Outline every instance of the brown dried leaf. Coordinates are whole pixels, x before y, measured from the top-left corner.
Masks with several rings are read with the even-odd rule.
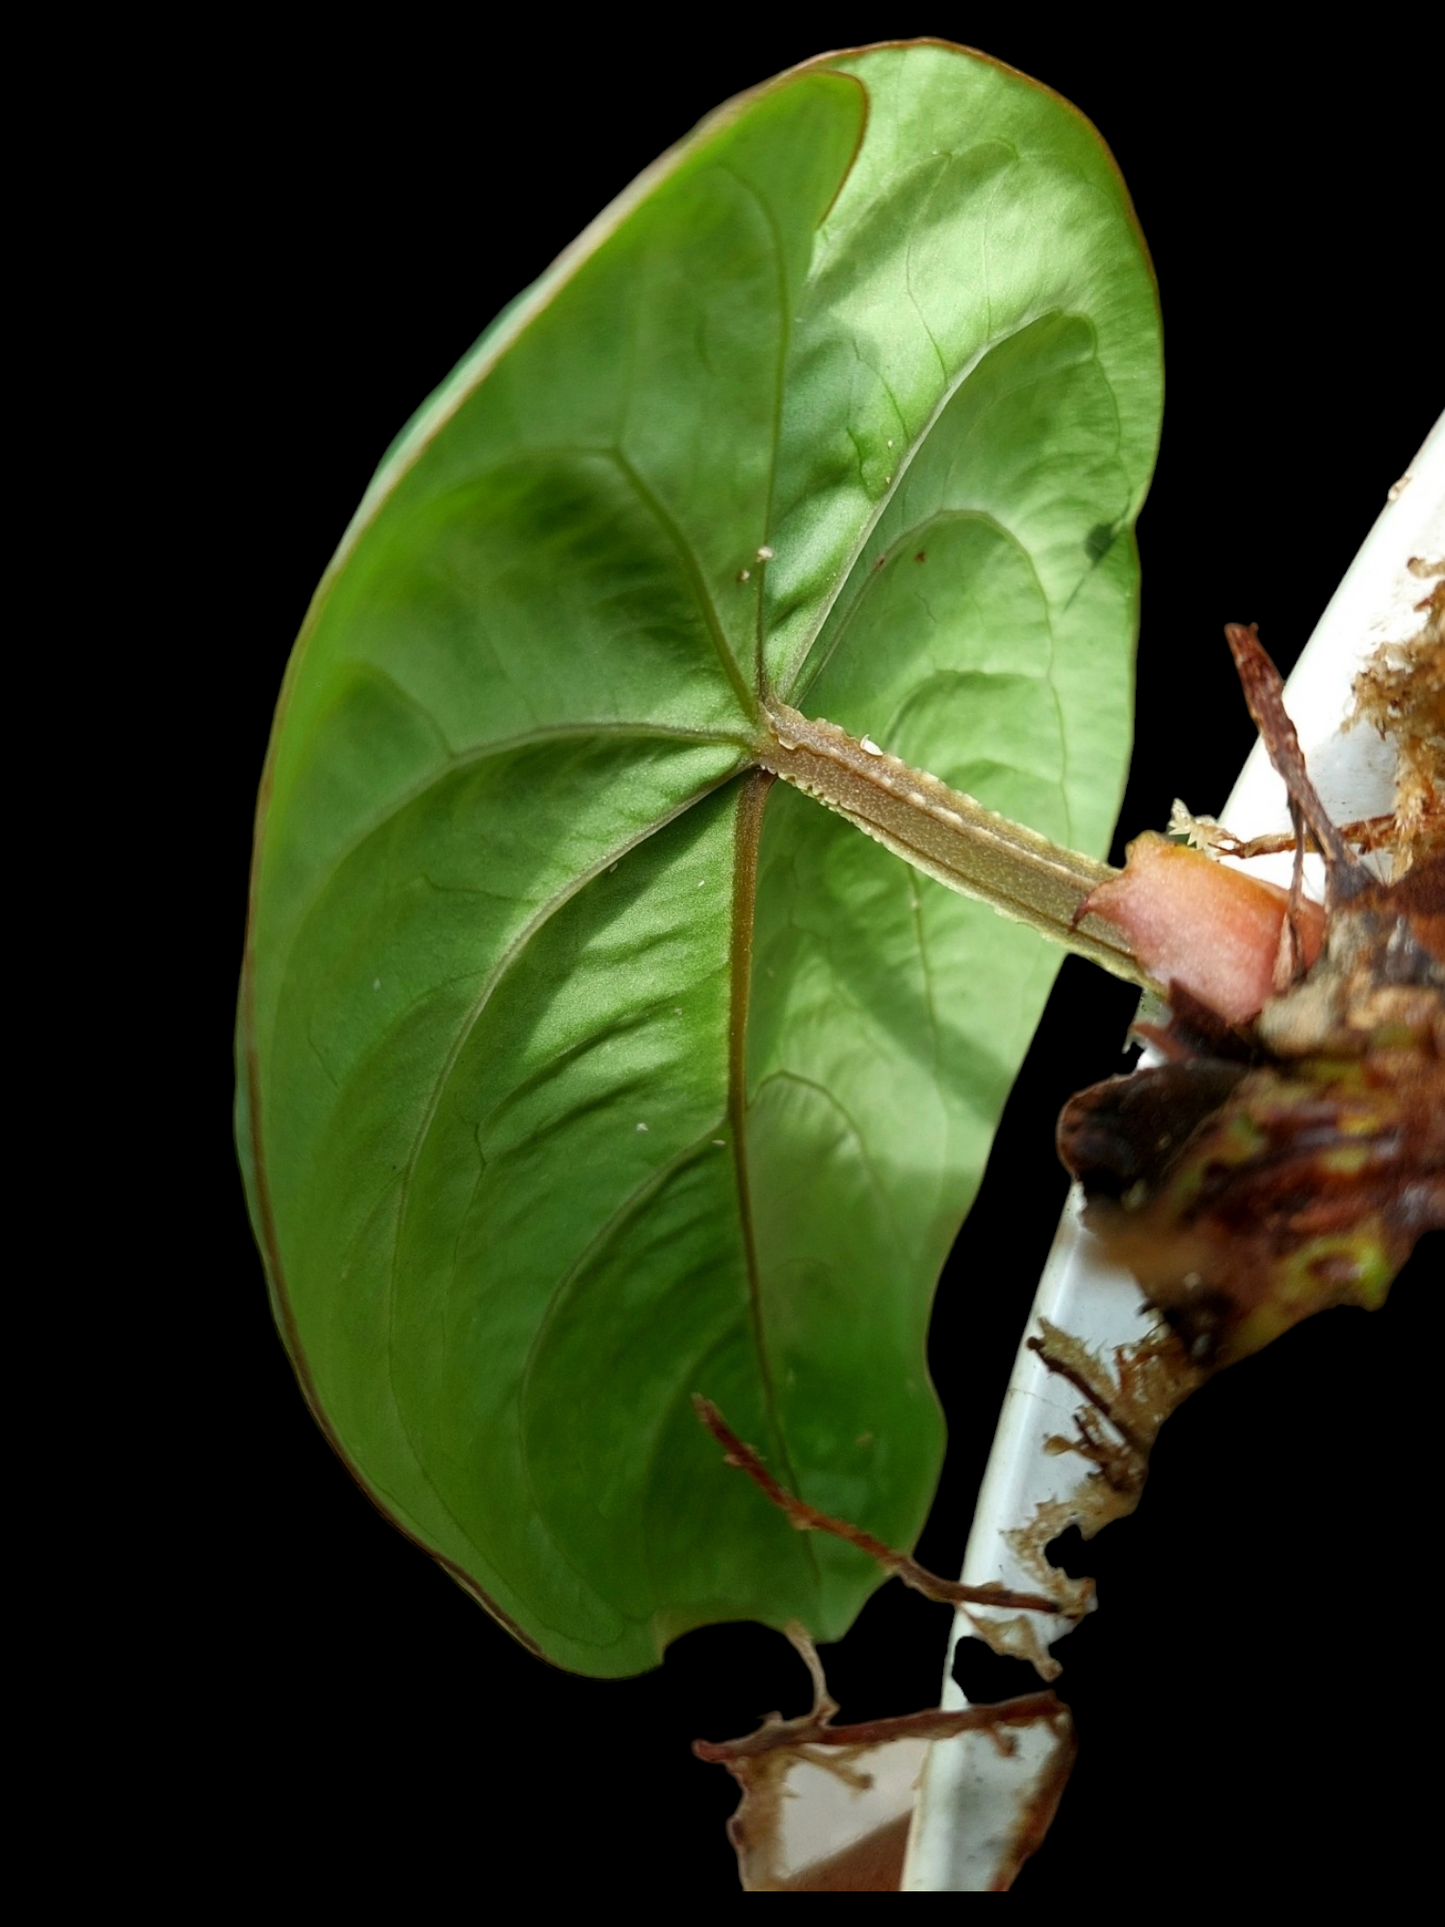
[[[800,1627],[789,1634],[808,1666],[814,1682],[814,1705],[807,1715],[786,1720],[775,1712],[753,1733],[735,1741],[693,1743],[698,1758],[724,1765],[742,1788],[742,1800],[728,1827],[745,1891],[898,1891],[917,1786],[929,1746],[985,1732],[1005,1755],[1014,1752],[1017,1733],[1041,1728],[1050,1737],[1040,1766],[1017,1792],[1007,1837],[999,1851],[996,1885],[1006,1888],[1047,1831],[1074,1756],[1073,1730],[1067,1709],[1047,1690],[998,1704],[946,1712],[937,1708],[842,1728],[831,1724],[838,1708],[828,1695],[817,1653]]]

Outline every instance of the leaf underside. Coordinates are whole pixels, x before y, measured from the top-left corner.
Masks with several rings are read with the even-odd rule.
[[[1157,443],[1160,378],[1156,297],[1124,188],[1092,128],[1044,88],[962,50],[921,43],[820,60],[729,104],[654,167],[487,333],[389,451],[316,596],[288,671],[264,781],[239,1029],[239,1145],[280,1323],[317,1416],[375,1500],[529,1642],[561,1665],[600,1675],[639,1672],[688,1627],[748,1616],[837,1638],[880,1578],[860,1553],[792,1530],[720,1461],[691,1412],[700,1391],[809,1503],[909,1546],[927,1513],[944,1437],[923,1354],[930,1297],[1057,964],[1036,937],[925,881],[847,825],[755,768],[765,694],[828,717],[1079,850],[1106,847],[1127,761],[1138,583],[1133,529]]]

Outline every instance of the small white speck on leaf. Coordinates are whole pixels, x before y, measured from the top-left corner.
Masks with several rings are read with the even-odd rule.
[[[894,442],[892,438],[888,438],[885,445],[889,448],[894,447]]]
[[[646,1134],[649,1129],[648,1125],[644,1122],[638,1122],[636,1126],[636,1134]]]
[[[743,568],[738,571],[737,580],[740,584],[744,584],[750,580],[751,571],[747,568]]]
[[[620,859],[618,861],[614,861],[609,867],[609,874],[615,872],[619,865]]]
[[[726,1141],[721,1138],[712,1140],[712,1144],[716,1147],[721,1148],[725,1148]]]
[[[758,547],[756,551],[756,558],[761,561],[766,561],[774,558],[775,552],[771,546],[765,544]]]
[[[860,745],[864,751],[870,755],[877,756],[883,753],[880,746],[869,737],[865,735],[860,740]]]

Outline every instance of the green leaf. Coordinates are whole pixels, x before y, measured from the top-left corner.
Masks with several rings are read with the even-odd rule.
[[[943,1441],[923,1354],[929,1300],[1057,963],[1034,935],[932,885],[757,765],[766,695],[827,716],[1078,849],[1106,847],[1127,761],[1138,572],[1132,532],[1157,443],[1160,373],[1154,284],[1123,186],[1092,128],[1048,91],[975,55],[921,42],[812,63],[728,105],[640,179],[498,320],[390,449],[314,600],[287,674],[263,784],[238,1037],[238,1140],[280,1324],[317,1417],[375,1500],[527,1641],[561,1664],[600,1675],[638,1672],[688,1627],[743,1616],[839,1636],[880,1577],[854,1550],[791,1530],[716,1453],[689,1406],[703,1392],[809,1502],[911,1545],[927,1512]]]

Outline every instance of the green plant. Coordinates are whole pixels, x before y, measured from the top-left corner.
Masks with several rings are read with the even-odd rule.
[[[879,1577],[857,1553],[795,1537],[717,1464],[690,1411],[700,1390],[770,1449],[808,1498],[897,1542],[916,1538],[936,1479],[943,1431],[922,1360],[928,1301],[1057,962],[1028,932],[936,891],[769,773],[818,789],[929,871],[1007,902],[985,819],[954,798],[917,800],[866,735],[1074,849],[1107,842],[1126,764],[1138,572],[1132,534],[1158,431],[1159,359],[1155,291],[1122,183],[1091,127],[1046,91],[980,57],[925,43],[820,62],[736,102],[645,177],[490,332],[393,445],[320,588],[289,672],[265,778],[240,1029],[240,1145],[283,1330],[320,1420],[377,1501],[538,1651],[587,1672],[634,1673],[690,1626],[745,1615],[840,1635]],[[1078,858],[1059,898],[1047,855],[1028,851],[1009,874],[1044,879],[1023,915],[1108,956],[1069,920],[1101,868]],[[807,757],[800,703],[843,720],[864,747]]]
[[[1247,408],[1230,413],[1230,388],[1212,385],[1204,354],[1191,354],[1204,330],[1192,317],[1207,312],[1203,295],[1191,308],[1180,301],[1181,262],[1177,255],[1173,280],[1165,283],[1173,292],[1170,311],[1174,327],[1175,400],[1183,404],[1184,413],[1173,416],[1176,423],[1174,446],[1199,450],[1194,457],[1196,481],[1188,498],[1188,513],[1176,513],[1171,527],[1157,527],[1152,531],[1150,554],[1155,628],[1154,662],[1172,642],[1177,649],[1191,653],[1207,650],[1215,624],[1224,614],[1282,612],[1285,602],[1284,595],[1262,596],[1256,584],[1256,551],[1235,546],[1241,522],[1249,513],[1248,504],[1288,470],[1288,442],[1272,444],[1269,438],[1277,426],[1281,409],[1288,409],[1294,392],[1289,381],[1300,379],[1298,361],[1290,361],[1291,378],[1280,372],[1286,365],[1283,359],[1270,360],[1270,342],[1288,303],[1278,300],[1262,303],[1256,317],[1240,311],[1249,305],[1242,297],[1244,287],[1252,294],[1259,290],[1261,270],[1257,265],[1252,279],[1245,274],[1242,288],[1232,288],[1229,268],[1222,268],[1217,275],[1222,311],[1210,326],[1218,329],[1218,355],[1233,355],[1230,365],[1238,382],[1240,365],[1248,365],[1238,348],[1243,333],[1254,339],[1257,330],[1266,347],[1251,350],[1269,371],[1267,381],[1270,392],[1259,399],[1269,404],[1254,418],[1260,426],[1257,441]],[[1225,432],[1218,447],[1197,448],[1200,438],[1180,441],[1181,432],[1188,437],[1188,411],[1202,393],[1209,395],[1209,406],[1218,410],[1220,421],[1231,424],[1234,433]],[[1276,544],[1272,533],[1257,545],[1260,558],[1271,546],[1291,554],[1288,577],[1291,586],[1312,536],[1293,528]],[[1177,549],[1187,544],[1197,546],[1197,574],[1204,586],[1197,611],[1182,593],[1192,582],[1194,574],[1168,562],[1169,544]],[[1344,482],[1363,474],[1367,501],[1375,499],[1382,471],[1378,457],[1373,464],[1342,464],[1335,481]],[[1116,111],[1110,119],[1091,105],[1097,97],[1075,84],[1068,89],[1093,110],[1115,139],[1128,134],[1129,120]],[[1252,144],[1273,139],[1272,129],[1295,124],[1287,119],[1281,123],[1278,107],[1261,120],[1249,137]],[[1293,220],[1281,229],[1274,252],[1290,260],[1290,249],[1297,247],[1298,222]],[[1186,764],[1199,753],[1195,732],[1191,728],[1178,743],[1174,764]],[[1223,603],[1217,607],[1222,589],[1216,588],[1211,600],[1208,583],[1226,549],[1231,551],[1231,569],[1226,580],[1221,574]],[[1329,584],[1327,575],[1306,590],[1303,600],[1312,613]],[[1225,770],[1238,755],[1222,742],[1215,748],[1216,768]],[[1169,223],[1157,215],[1150,222],[1151,233],[1169,235]],[[1199,792],[1199,779],[1176,778],[1192,798]],[[1216,700],[1210,709],[1211,721],[1217,713],[1228,727],[1228,708]],[[1058,71],[1040,58],[1027,63],[1057,79]],[[1238,206],[1229,206],[1228,219],[1235,232],[1241,217]],[[1343,519],[1347,540],[1358,528],[1358,513],[1353,520]],[[1252,476],[1238,465],[1246,458],[1260,464]],[[1141,172],[1136,175],[1136,186],[1150,187],[1150,178]],[[1390,335],[1392,345],[1400,339],[1398,324],[1392,324]],[[1332,565],[1337,571],[1341,554],[1337,541]],[[1408,430],[1403,434],[1401,456],[1410,443]],[[1158,805],[1151,805],[1143,820],[1152,820]],[[479,1627],[476,1636],[480,1646],[485,1640],[485,1629]],[[1386,360],[1379,365],[1384,372],[1393,364],[1385,350]],[[1278,626],[1268,633],[1272,644],[1278,637]],[[1158,637],[1160,627],[1167,631],[1168,642]],[[1357,317],[1357,328],[1368,324],[1364,317]],[[1209,362],[1215,360],[1215,347],[1210,345]],[[1201,688],[1207,685],[1206,673],[1201,671]],[[1163,791],[1163,807],[1167,808],[1168,790]],[[1350,427],[1345,433],[1355,437],[1359,431]],[[1140,100],[1140,111],[1147,111],[1148,103]],[[1211,800],[1206,789],[1202,798],[1206,804]],[[1209,239],[1200,228],[1206,250]],[[1332,485],[1331,498],[1341,492]],[[1245,589],[1240,592],[1241,568]],[[1190,263],[1181,264],[1187,276]],[[1245,427],[1242,443],[1238,428]],[[1284,177],[1264,175],[1265,180]],[[1294,609],[1286,611],[1293,620]],[[1338,445],[1332,438],[1331,451]]]

